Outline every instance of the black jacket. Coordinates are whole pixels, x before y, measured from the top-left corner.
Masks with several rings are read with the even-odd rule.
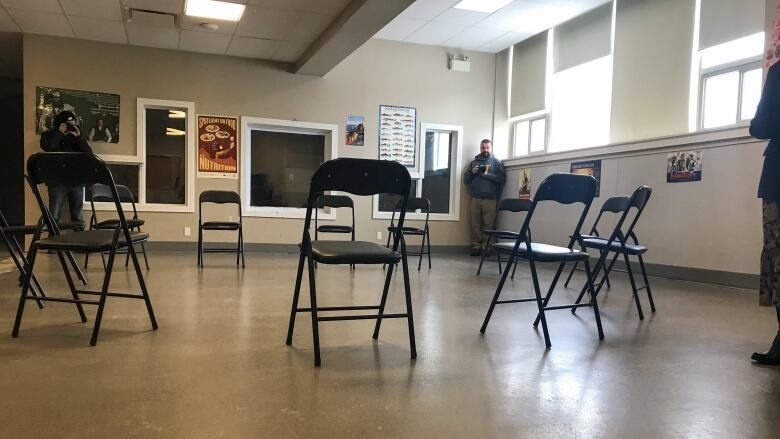
[[[77,152],[92,153],[92,150],[83,134],[77,138],[69,134],[63,134],[57,129],[52,129],[41,134],[40,145],[41,149],[47,152]]]
[[[774,64],[769,70],[760,101],[755,116],[750,125],[750,134],[757,138],[770,140],[764,152],[764,162],[758,189],[758,197],[770,201],[780,202],[780,64]]]
[[[464,175],[464,182],[470,186],[470,191],[473,198],[486,199],[497,199],[501,192],[504,183],[506,179],[503,164],[491,154],[486,158],[479,154],[475,158],[470,164]],[[484,165],[490,165],[489,171],[481,174],[473,174],[471,169],[475,166],[482,166]]]

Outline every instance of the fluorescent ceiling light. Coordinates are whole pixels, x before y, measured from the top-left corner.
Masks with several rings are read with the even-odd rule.
[[[185,14],[189,16],[229,21],[239,21],[245,9],[245,5],[221,1],[209,0],[187,0]]]
[[[502,8],[514,0],[463,0],[454,6],[454,8],[478,12],[488,13],[492,13]]]
[[[169,118],[186,118],[186,114],[185,111],[177,110],[169,110]]]
[[[185,131],[173,128],[167,127],[166,130],[166,135],[171,136],[183,136],[186,134]]]

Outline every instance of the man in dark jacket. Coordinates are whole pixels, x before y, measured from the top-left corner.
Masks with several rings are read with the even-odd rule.
[[[480,152],[471,163],[464,176],[464,182],[469,185],[472,198],[470,204],[471,242],[471,255],[476,256],[480,254],[483,237],[483,231],[487,228],[493,227],[496,213],[497,200],[501,193],[502,188],[506,178],[503,164],[491,154],[492,142],[488,139],[483,139],[480,145]]]
[[[47,152],[74,152],[93,153],[85,138],[81,135],[74,113],[67,111],[61,111],[54,119],[52,128],[41,135],[40,148]],[[55,221],[59,222],[61,213],[65,200],[68,200],[71,222],[83,222],[83,216],[84,186],[61,186],[49,185],[48,189],[49,197],[49,209],[54,217]]]

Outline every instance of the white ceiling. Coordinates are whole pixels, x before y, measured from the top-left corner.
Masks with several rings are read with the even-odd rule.
[[[375,38],[488,52],[495,53],[538,33],[612,0],[515,0],[492,14],[457,9],[453,8],[460,0],[417,0],[373,37]]]
[[[248,5],[238,24],[186,17],[183,13],[185,0],[0,0],[0,31],[31,33],[152,47],[294,62],[348,4],[351,0],[226,0]],[[143,25],[124,21],[123,10],[127,7],[178,14],[178,26],[169,28]],[[200,24],[206,21],[219,24],[219,29],[213,31],[202,28]]]

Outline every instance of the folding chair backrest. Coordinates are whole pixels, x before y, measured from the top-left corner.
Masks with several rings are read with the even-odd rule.
[[[233,204],[241,204],[241,199],[239,194],[233,191],[209,190],[201,192],[199,196],[199,203]]]
[[[497,211],[504,211],[517,213],[521,212],[525,212],[531,209],[532,201],[528,199],[509,199],[504,199],[500,201]]]
[[[97,218],[96,209],[94,203],[97,202],[114,202],[113,196],[111,194],[111,188],[107,185],[98,183],[92,185],[89,189],[90,199],[90,203],[92,211],[91,220],[90,218],[91,224],[97,224]],[[133,220],[138,218],[137,210],[134,197],[131,190],[127,186],[121,185],[115,185],[121,203],[130,203],[133,211]]]
[[[626,237],[633,236],[636,242],[636,236],[633,231],[648,202],[652,192],[652,188],[643,185],[638,187],[631,196],[630,206],[637,209],[636,213],[626,232]]]
[[[354,208],[354,203],[351,197],[341,195],[325,195],[323,194],[318,197],[315,204],[316,208]]]
[[[406,210],[409,212],[420,210],[426,213],[430,211],[430,202],[427,198],[421,197],[410,197],[406,205]],[[401,209],[401,200],[400,199],[393,210],[397,211]]]
[[[631,198],[627,196],[617,196],[608,198],[604,203],[601,208],[601,212],[618,213],[622,213],[630,204]]]

